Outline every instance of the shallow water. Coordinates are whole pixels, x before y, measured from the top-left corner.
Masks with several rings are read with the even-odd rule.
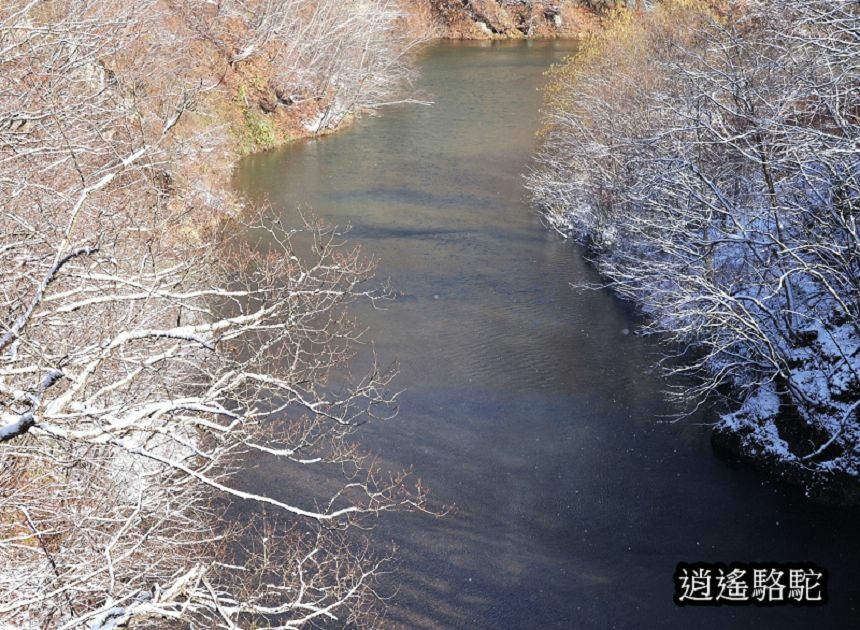
[[[306,205],[336,225],[352,225],[350,238],[379,260],[379,274],[403,294],[383,310],[358,310],[381,358],[400,361],[401,412],[396,420],[364,431],[363,443],[393,467],[413,465],[438,500],[457,506],[444,520],[409,514],[387,515],[376,534],[381,542],[396,541],[400,561],[389,584],[399,590],[389,609],[389,625],[407,628],[860,628],[860,575],[856,517],[808,505],[744,470],[732,469],[713,455],[701,416],[674,425],[660,420],[674,411],[660,394],[665,385],[653,371],[654,344],[628,332],[637,325],[628,307],[605,292],[572,290],[571,284],[596,279],[576,247],[546,230],[523,200],[522,178],[534,145],[545,68],[572,51],[570,43],[437,44],[422,53],[420,88],[435,105],[397,107],[331,137],[299,143],[243,161],[237,176],[238,187],[251,197],[266,197],[292,221],[295,205]],[[830,604],[818,609],[760,608],[679,609],[672,604],[674,566],[680,561],[813,561],[830,570]],[[280,470],[264,467],[255,473],[260,484],[289,487]]]

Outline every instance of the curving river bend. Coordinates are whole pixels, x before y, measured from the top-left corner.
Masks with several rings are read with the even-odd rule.
[[[383,311],[358,311],[381,358],[400,361],[401,412],[397,420],[365,430],[362,442],[392,467],[414,465],[437,499],[458,507],[442,520],[407,514],[387,515],[375,536],[397,544],[399,561],[392,583],[399,591],[389,610],[389,625],[406,628],[860,628],[860,548],[855,517],[806,504],[743,470],[734,470],[713,456],[701,416],[674,425],[658,421],[673,411],[659,393],[664,385],[651,369],[657,352],[651,342],[629,333],[636,325],[629,308],[605,292],[572,290],[569,284],[595,278],[576,248],[545,229],[523,200],[522,178],[535,142],[544,70],[574,49],[561,42],[438,44],[422,52],[420,88],[436,103],[431,107],[398,107],[334,136],[300,143],[244,160],[237,175],[238,186],[248,197],[267,197],[291,220],[294,206],[306,205],[336,225],[353,225],[349,238],[380,261],[378,273],[404,294]],[[677,609],[672,602],[674,566],[680,561],[813,561],[830,570],[830,604],[818,609],[772,608]],[[259,470],[259,483],[288,487],[279,470]]]

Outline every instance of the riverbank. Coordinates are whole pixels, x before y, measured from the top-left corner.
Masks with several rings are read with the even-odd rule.
[[[444,0],[421,0],[402,4],[399,10],[388,16],[385,28],[380,34],[392,47],[388,64],[384,64],[375,72],[391,73],[391,61],[398,66],[395,77],[375,76],[390,84],[389,98],[395,100],[399,88],[401,94],[409,94],[411,56],[417,47],[441,39],[489,39],[556,38],[581,39],[600,29],[601,19],[597,12],[570,0],[555,2],[505,3],[498,0],[482,0],[466,3]],[[351,103],[325,90],[313,96],[288,94],[273,80],[278,70],[271,58],[259,54],[238,64],[225,64],[225,71],[221,79],[222,91],[212,97],[210,107],[216,118],[228,126],[237,157],[285,144],[298,139],[331,133],[347,125],[357,116],[373,113],[386,103]],[[364,89],[365,77],[352,77],[358,86],[350,86],[334,77],[324,82],[347,91]],[[340,51],[341,56],[348,57],[348,51]]]
[[[609,30],[590,41],[576,58],[557,70],[547,94],[544,142],[528,184],[535,202],[553,227],[585,244],[609,287],[639,306],[648,320],[645,330],[666,340],[671,352],[694,357],[669,370],[689,383],[676,391],[678,398],[696,404],[713,400],[726,410],[714,429],[715,446],[783,481],[800,486],[811,499],[857,507],[860,496],[860,291],[856,270],[860,248],[853,219],[860,196],[856,158],[858,100],[842,94],[857,94],[856,31],[859,18],[856,3],[809,0],[794,4],[773,0],[757,4],[667,1],[637,21],[622,14]],[[827,40],[840,42],[839,49],[820,45]]]
[[[362,380],[332,384],[327,374],[349,356],[359,335],[345,313],[353,302],[380,297],[366,286],[373,265],[324,226],[273,223],[265,201],[250,209],[230,185],[237,156],[288,138],[291,124],[318,130],[390,100],[410,74],[403,54],[410,42],[397,28],[400,14],[390,2],[369,0],[175,1],[62,0],[49,3],[11,0],[0,4],[0,227],[0,410],[0,627],[84,627],[99,630],[124,626],[179,624],[210,628],[301,626],[334,616],[351,626],[373,623],[379,602],[373,587],[387,555],[349,544],[344,530],[363,527],[389,509],[424,509],[423,491],[397,470],[384,476],[350,442],[357,424],[392,413],[391,370],[373,368]],[[342,482],[313,484],[309,496],[270,488],[244,488],[236,482],[237,473],[264,456],[299,480],[311,468],[343,471]],[[272,239],[259,249],[245,236],[250,231]],[[293,237],[314,241],[299,259]],[[227,505],[241,504],[245,520],[233,519]]]
[[[410,22],[424,32],[431,32],[444,39],[489,39],[552,38],[581,39],[599,28],[600,20],[598,12],[593,8],[588,8],[585,3],[568,0],[557,1],[507,2],[500,0],[476,0],[469,2],[450,0],[418,0],[407,9],[412,17]]]
[[[326,9],[327,2],[307,3],[315,12],[280,32],[262,29],[272,16],[233,14],[228,5],[217,11],[205,6],[206,27],[198,27],[190,11],[180,14],[185,23],[173,23],[171,28],[194,44],[185,48],[187,65],[199,67],[198,80],[213,86],[197,96],[194,112],[187,113],[176,130],[180,143],[194,145],[193,152],[206,154],[206,160],[175,161],[166,169],[168,179],[202,199],[216,200],[221,207],[238,209],[239,203],[224,183],[238,158],[305,138],[331,134],[349,125],[359,116],[373,115],[390,103],[410,100],[414,71],[414,56],[420,47],[442,39],[469,39],[478,40],[567,38],[581,39],[601,29],[601,14],[570,0],[559,2],[508,3],[491,0],[465,3],[448,0],[421,0],[417,2],[385,3],[368,7],[361,14],[353,15],[348,8]],[[298,29],[306,41],[285,41]]]

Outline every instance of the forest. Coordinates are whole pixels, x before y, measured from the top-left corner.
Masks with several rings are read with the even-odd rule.
[[[409,72],[405,55],[414,40],[399,26],[404,14],[394,2],[275,0],[211,2],[203,1],[15,0],[0,7],[0,195],[2,202],[0,305],[0,626],[98,629],[183,624],[209,628],[256,624],[292,628],[335,617],[345,623],[371,613],[374,578],[384,557],[347,542],[345,532],[363,519],[397,507],[423,509],[422,492],[399,474],[383,475],[345,438],[367,419],[394,413],[389,370],[381,366],[338,388],[326,386],[327,372],[347,357],[358,334],[344,310],[350,302],[385,297],[365,283],[373,272],[371,262],[310,216],[301,228],[281,226],[264,207],[247,207],[230,187],[230,170],[237,156],[272,141],[280,117],[316,130],[392,99]],[[294,504],[244,488],[234,476],[254,453],[278,459],[287,467],[339,469],[342,483]],[[242,517],[231,511],[231,502],[244,501]],[[260,236],[237,239],[243,228]],[[268,113],[258,104],[270,96]],[[264,520],[264,507],[277,514]]]
[[[669,346],[666,369],[676,376],[674,394],[694,408],[707,400],[724,410],[716,427],[716,441],[740,455],[837,502],[856,502],[860,454],[860,310],[860,255],[857,220],[860,185],[860,16],[856,2],[804,0],[712,3],[682,0],[661,3],[641,18],[620,13],[611,27],[588,43],[575,58],[554,71],[548,93],[543,144],[528,182],[533,200],[553,227],[585,244],[611,289],[639,305],[647,320],[647,332],[659,333]]]

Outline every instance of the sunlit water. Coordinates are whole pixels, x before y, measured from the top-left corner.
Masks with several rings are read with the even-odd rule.
[[[457,506],[445,519],[396,514],[387,516],[375,533],[380,542],[396,542],[400,561],[388,586],[399,587],[389,611],[390,626],[409,628],[859,628],[860,576],[854,517],[803,504],[746,471],[732,469],[713,455],[701,416],[676,425],[659,421],[674,411],[661,396],[662,382],[652,369],[656,350],[651,342],[627,333],[637,326],[629,308],[605,292],[573,290],[571,284],[595,279],[577,248],[545,229],[524,201],[521,177],[534,147],[544,70],[573,49],[561,43],[451,44],[435,45],[422,54],[420,88],[435,105],[398,107],[336,135],[249,158],[241,164],[237,184],[249,197],[268,197],[289,222],[297,220],[293,209],[301,203],[338,226],[353,225],[350,238],[379,260],[379,274],[403,294],[383,311],[361,309],[358,313],[382,359],[400,361],[401,412],[397,420],[365,430],[363,443],[392,467],[413,465],[438,500]],[[680,561],[814,561],[831,570],[831,604],[820,609],[770,608],[677,609],[672,602],[674,566]],[[286,473],[264,466],[254,473],[267,490],[290,488]]]

